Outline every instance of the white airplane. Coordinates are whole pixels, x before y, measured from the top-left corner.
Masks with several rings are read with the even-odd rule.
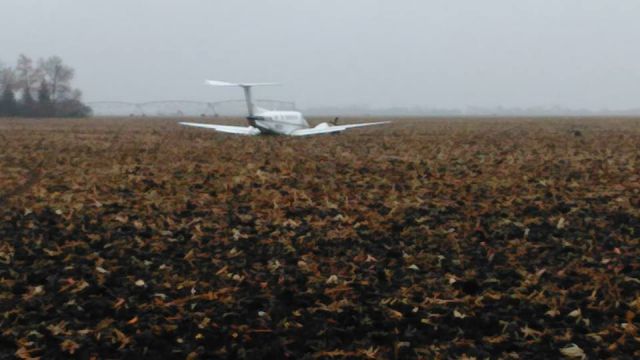
[[[311,128],[301,112],[295,111],[273,111],[260,108],[254,104],[252,98],[251,87],[260,86],[279,85],[275,83],[242,83],[240,84],[217,81],[207,80],[206,84],[219,87],[227,87],[232,86],[241,87],[244,91],[248,112],[247,120],[250,125],[246,127],[208,124],[202,123],[180,122],[181,125],[198,127],[212,129],[219,132],[242,135],[247,135],[274,134],[296,136],[306,136],[341,132],[347,129],[389,123],[389,121],[344,125],[330,124],[325,122]]]

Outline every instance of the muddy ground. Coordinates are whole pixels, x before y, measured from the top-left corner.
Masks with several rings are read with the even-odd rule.
[[[568,119],[398,119],[390,126],[355,130],[336,136],[306,138],[226,136],[201,129],[183,128],[168,119],[0,120],[0,358],[29,357],[56,358],[361,358],[639,358],[640,349],[640,119]]]

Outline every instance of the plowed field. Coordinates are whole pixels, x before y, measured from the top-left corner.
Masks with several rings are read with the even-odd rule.
[[[85,358],[407,358],[639,358],[640,350],[640,119],[402,119],[389,126],[361,129],[334,136],[305,138],[228,136],[200,129],[184,128],[164,119],[0,120],[0,357]]]

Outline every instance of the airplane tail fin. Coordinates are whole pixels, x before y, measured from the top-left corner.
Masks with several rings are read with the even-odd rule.
[[[257,86],[268,86],[281,85],[277,83],[231,83],[222,81],[210,80],[206,80],[206,84],[211,86],[218,87],[241,87],[244,91],[246,101],[249,114],[250,117],[254,116],[257,109],[258,109],[254,103],[252,97],[251,88]]]

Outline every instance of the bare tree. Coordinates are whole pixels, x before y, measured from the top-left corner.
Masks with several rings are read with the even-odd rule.
[[[25,55],[21,54],[18,59],[16,67],[17,87],[23,91],[23,97],[28,92],[31,97],[33,96],[38,87],[39,83],[42,79],[42,73],[39,69],[34,67],[32,59]]]
[[[39,67],[44,75],[44,79],[50,86],[51,98],[54,103],[57,102],[73,99],[73,90],[70,84],[73,79],[75,74],[73,68],[70,67],[64,64],[61,58],[57,56],[53,56],[39,61]]]
[[[16,76],[15,72],[12,68],[8,67],[0,66],[0,90],[5,91],[3,90],[7,89],[14,91],[16,87]]]

